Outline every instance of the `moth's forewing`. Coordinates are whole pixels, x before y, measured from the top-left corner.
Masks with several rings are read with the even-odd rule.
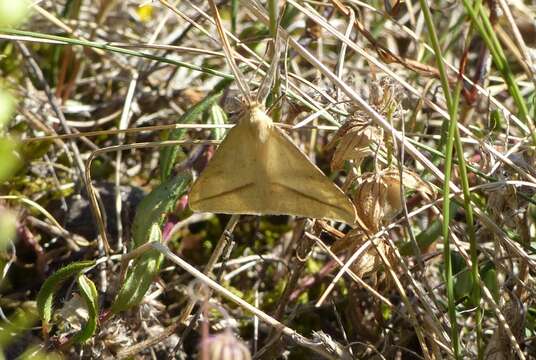
[[[322,172],[291,140],[285,133],[274,126],[271,132],[270,140],[267,144],[268,152],[266,164],[271,195],[268,199],[269,207],[276,208],[282,213],[313,218],[338,220],[350,224],[356,223],[356,210],[347,196],[328,178]]]
[[[244,124],[240,123],[229,131],[217,150],[210,162],[192,186],[189,196],[189,203],[192,210],[204,212],[239,214],[256,214],[260,212],[252,210],[251,202],[258,196],[256,192],[256,173],[259,167],[257,158],[255,154],[256,140],[250,133],[249,129]]]

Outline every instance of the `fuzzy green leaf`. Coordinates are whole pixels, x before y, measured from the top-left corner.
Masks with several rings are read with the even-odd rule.
[[[72,341],[75,343],[84,343],[92,337],[96,330],[98,322],[99,306],[98,304],[99,300],[98,293],[94,283],[89,278],[82,274],[77,279],[78,286],[85,301],[88,312],[88,318],[87,322],[79,332],[73,337]]]
[[[112,312],[117,313],[126,310],[140,303],[159,270],[164,257],[161,253],[155,250],[150,250],[135,260],[133,265],[129,271],[120,291],[115,300],[112,306]],[[158,223],[153,223],[150,229],[149,242],[154,241],[160,242],[163,238]]]
[[[210,122],[216,125],[224,125],[227,121],[227,115],[223,109],[219,105],[215,104],[210,108]],[[212,130],[212,136],[217,140],[222,140],[225,134],[225,129],[223,128],[217,127]]]
[[[146,196],[138,206],[133,224],[133,246],[136,248],[150,241],[162,241],[162,236],[160,227],[165,217],[166,213],[172,210],[178,198],[186,192],[191,181],[191,177],[188,173],[187,175],[179,175],[166,181],[153,190],[150,194]],[[134,260],[132,267],[128,271],[126,278],[112,306],[112,312],[117,313],[137,305],[141,302],[150,285],[158,273],[164,256],[155,250],[151,250]]]
[[[149,193],[138,205],[133,223],[133,236],[132,249],[139,247],[148,241],[152,224],[156,223],[161,225],[167,212],[171,211],[179,197],[185,194],[192,179],[190,174],[180,174],[175,177],[169,179],[158,186]]]
[[[53,299],[55,294],[63,282],[72,277],[94,266],[96,262],[94,261],[81,261],[79,262],[72,263],[60,269],[45,280],[37,296],[36,302],[40,317],[43,323],[44,328],[46,328],[52,316],[52,309]]]

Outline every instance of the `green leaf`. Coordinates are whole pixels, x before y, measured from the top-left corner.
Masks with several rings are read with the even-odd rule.
[[[283,29],[287,29],[289,27],[297,21],[297,19],[301,13],[300,12],[297,8],[288,3],[286,3],[283,14],[282,15],[281,24],[280,24]]]
[[[30,4],[30,0],[19,0],[15,1],[1,0],[0,3],[0,12],[2,15],[0,18],[0,27],[8,26],[6,27],[16,26],[23,22],[27,17]]]
[[[248,47],[254,51],[262,51],[261,45],[265,44],[259,40],[264,38],[270,35],[269,30],[265,25],[260,22],[253,22],[251,26],[244,26],[241,31],[239,35],[239,39],[248,39]]]
[[[27,143],[20,147],[21,156],[25,163],[28,163],[32,161],[37,159],[41,159],[51,148],[53,144],[53,141],[40,141]]]
[[[30,332],[32,327],[37,319],[37,315],[33,309],[22,306],[14,310],[8,319],[0,321],[0,359],[2,359],[2,349],[5,349],[9,345],[18,340],[16,339],[26,333]]]
[[[467,300],[471,306],[476,305],[471,303],[471,294],[473,287],[473,280],[470,273],[469,269],[466,269],[461,272],[457,274],[454,285],[455,298],[457,302],[463,299],[467,299]]]
[[[129,270],[125,281],[112,306],[112,312],[117,313],[138,305],[141,301],[159,270],[164,257],[161,253],[155,250],[150,250],[134,261],[133,265]],[[158,223],[153,223],[150,229],[149,242],[154,241],[162,242],[162,235]]]
[[[78,286],[85,301],[88,312],[88,318],[87,322],[83,327],[71,340],[75,343],[83,343],[90,339],[96,331],[98,322],[99,307],[98,303],[99,299],[97,290],[94,283],[89,278],[82,274],[77,277]]]
[[[430,224],[415,237],[417,243],[420,250],[424,251],[436,241],[438,240],[441,235],[442,231],[442,222],[439,220],[435,220]],[[406,256],[416,256],[414,244],[408,241],[403,243],[400,247],[401,255]],[[450,207],[450,220],[452,220],[458,209],[459,205],[455,202],[451,202]]]
[[[8,124],[12,117],[16,107],[16,101],[14,97],[9,92],[5,90],[0,88],[0,131],[4,129]]]
[[[420,250],[423,251],[428,247],[434,243],[441,235],[441,221],[437,220],[432,222],[429,226],[419,233],[415,238]],[[409,241],[404,242],[400,248],[400,253],[404,256],[409,256],[411,255],[416,256],[414,249],[414,244]]]
[[[452,267],[453,274],[455,274],[454,281],[454,291],[456,302],[466,299],[470,305],[471,300],[470,296],[473,288],[473,280],[469,269],[463,257],[459,253],[455,251],[451,251]]]
[[[210,108],[210,123],[217,125],[222,125],[227,123],[227,115],[223,109],[219,105],[215,104]],[[225,129],[220,127],[215,127],[212,132],[214,139],[218,140],[222,140],[225,134]]]
[[[52,315],[52,309],[53,299],[55,294],[63,282],[72,277],[94,266],[96,262],[94,261],[82,261],[78,262],[72,263],[60,269],[45,280],[37,296],[36,300],[40,318],[41,318],[45,332]]]
[[[133,235],[132,250],[147,242],[151,231],[151,227],[153,223],[162,224],[166,213],[173,209],[178,198],[185,194],[192,179],[190,174],[180,174],[175,177],[169,179],[158,186],[141,201],[137,208],[132,227],[133,231]]]
[[[17,218],[14,212],[2,209],[0,213],[0,252],[5,252],[11,242],[16,238],[17,230]],[[0,262],[0,269],[2,266]]]
[[[481,276],[482,280],[492,295],[494,300],[498,302],[500,298],[499,288],[497,278],[497,274],[495,268],[492,263],[484,267],[481,272]]]
[[[231,81],[230,79],[222,79],[216,86],[205,98],[191,108],[181,116],[177,123],[182,124],[186,124],[194,122],[197,119],[214,104],[218,101],[222,94],[224,89]],[[178,152],[179,146],[169,146],[162,149],[160,153],[160,158],[161,180],[163,181],[168,178],[171,174],[175,161]],[[176,129],[170,133],[168,140],[180,140],[185,133],[185,129]]]
[[[494,131],[500,131],[504,122],[503,116],[499,110],[496,109],[491,111],[490,116],[490,123],[489,130]]]
[[[165,217],[166,213],[173,209],[177,199],[186,192],[191,181],[191,177],[188,173],[187,175],[179,175],[166,181],[153,190],[150,194],[146,196],[138,206],[133,224],[133,248],[136,248],[148,242],[155,241],[162,241],[162,236],[160,227]],[[141,302],[150,285],[158,273],[164,256],[156,250],[149,250],[140,257],[134,260],[132,265],[127,274],[126,279],[121,288],[112,306],[112,312],[117,313],[137,305]]]

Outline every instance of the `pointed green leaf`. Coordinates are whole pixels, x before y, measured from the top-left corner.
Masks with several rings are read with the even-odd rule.
[[[125,281],[112,306],[112,311],[115,313],[121,312],[139,304],[142,300],[144,296],[158,272],[164,257],[162,254],[155,250],[150,250],[135,260],[133,265],[129,270]],[[154,241],[162,242],[162,234],[158,223],[153,223],[150,229],[149,242]]]
[[[178,198],[187,192],[191,179],[191,174],[183,175],[181,174],[166,181],[153,190],[150,194],[146,196],[138,206],[133,224],[133,249],[151,241],[162,241],[162,236],[160,227],[165,217],[166,213],[173,209]],[[127,273],[126,279],[121,288],[112,306],[112,312],[117,313],[137,305],[141,302],[144,296],[159,270],[164,256],[155,250],[151,250],[134,260],[132,266]]]
[[[82,274],[78,276],[77,281],[79,289],[85,301],[88,312],[88,318],[87,322],[83,327],[71,340],[75,343],[83,343],[90,339],[96,331],[98,322],[99,308],[98,302],[99,300],[98,293],[94,283],[89,278]]]
[[[53,299],[55,294],[63,282],[72,277],[94,266],[96,262],[94,261],[82,261],[78,262],[72,263],[60,269],[46,279],[39,292],[36,299],[38,311],[44,326],[46,328],[52,316],[52,309]]]

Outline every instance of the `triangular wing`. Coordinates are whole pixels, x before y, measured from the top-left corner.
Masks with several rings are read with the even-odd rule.
[[[338,220],[352,225],[357,219],[355,207],[346,195],[328,178],[309,159],[292,141],[286,134],[276,127],[272,127],[270,137],[266,144],[267,148],[266,167],[267,181],[271,196],[267,197],[267,207],[278,213],[282,213],[313,218]]]
[[[196,211],[231,214],[262,214],[257,203],[259,199],[257,181],[260,159],[255,156],[257,145],[256,140],[247,127],[240,123],[229,131],[205,169],[192,186],[189,196],[189,204],[192,210]]]

